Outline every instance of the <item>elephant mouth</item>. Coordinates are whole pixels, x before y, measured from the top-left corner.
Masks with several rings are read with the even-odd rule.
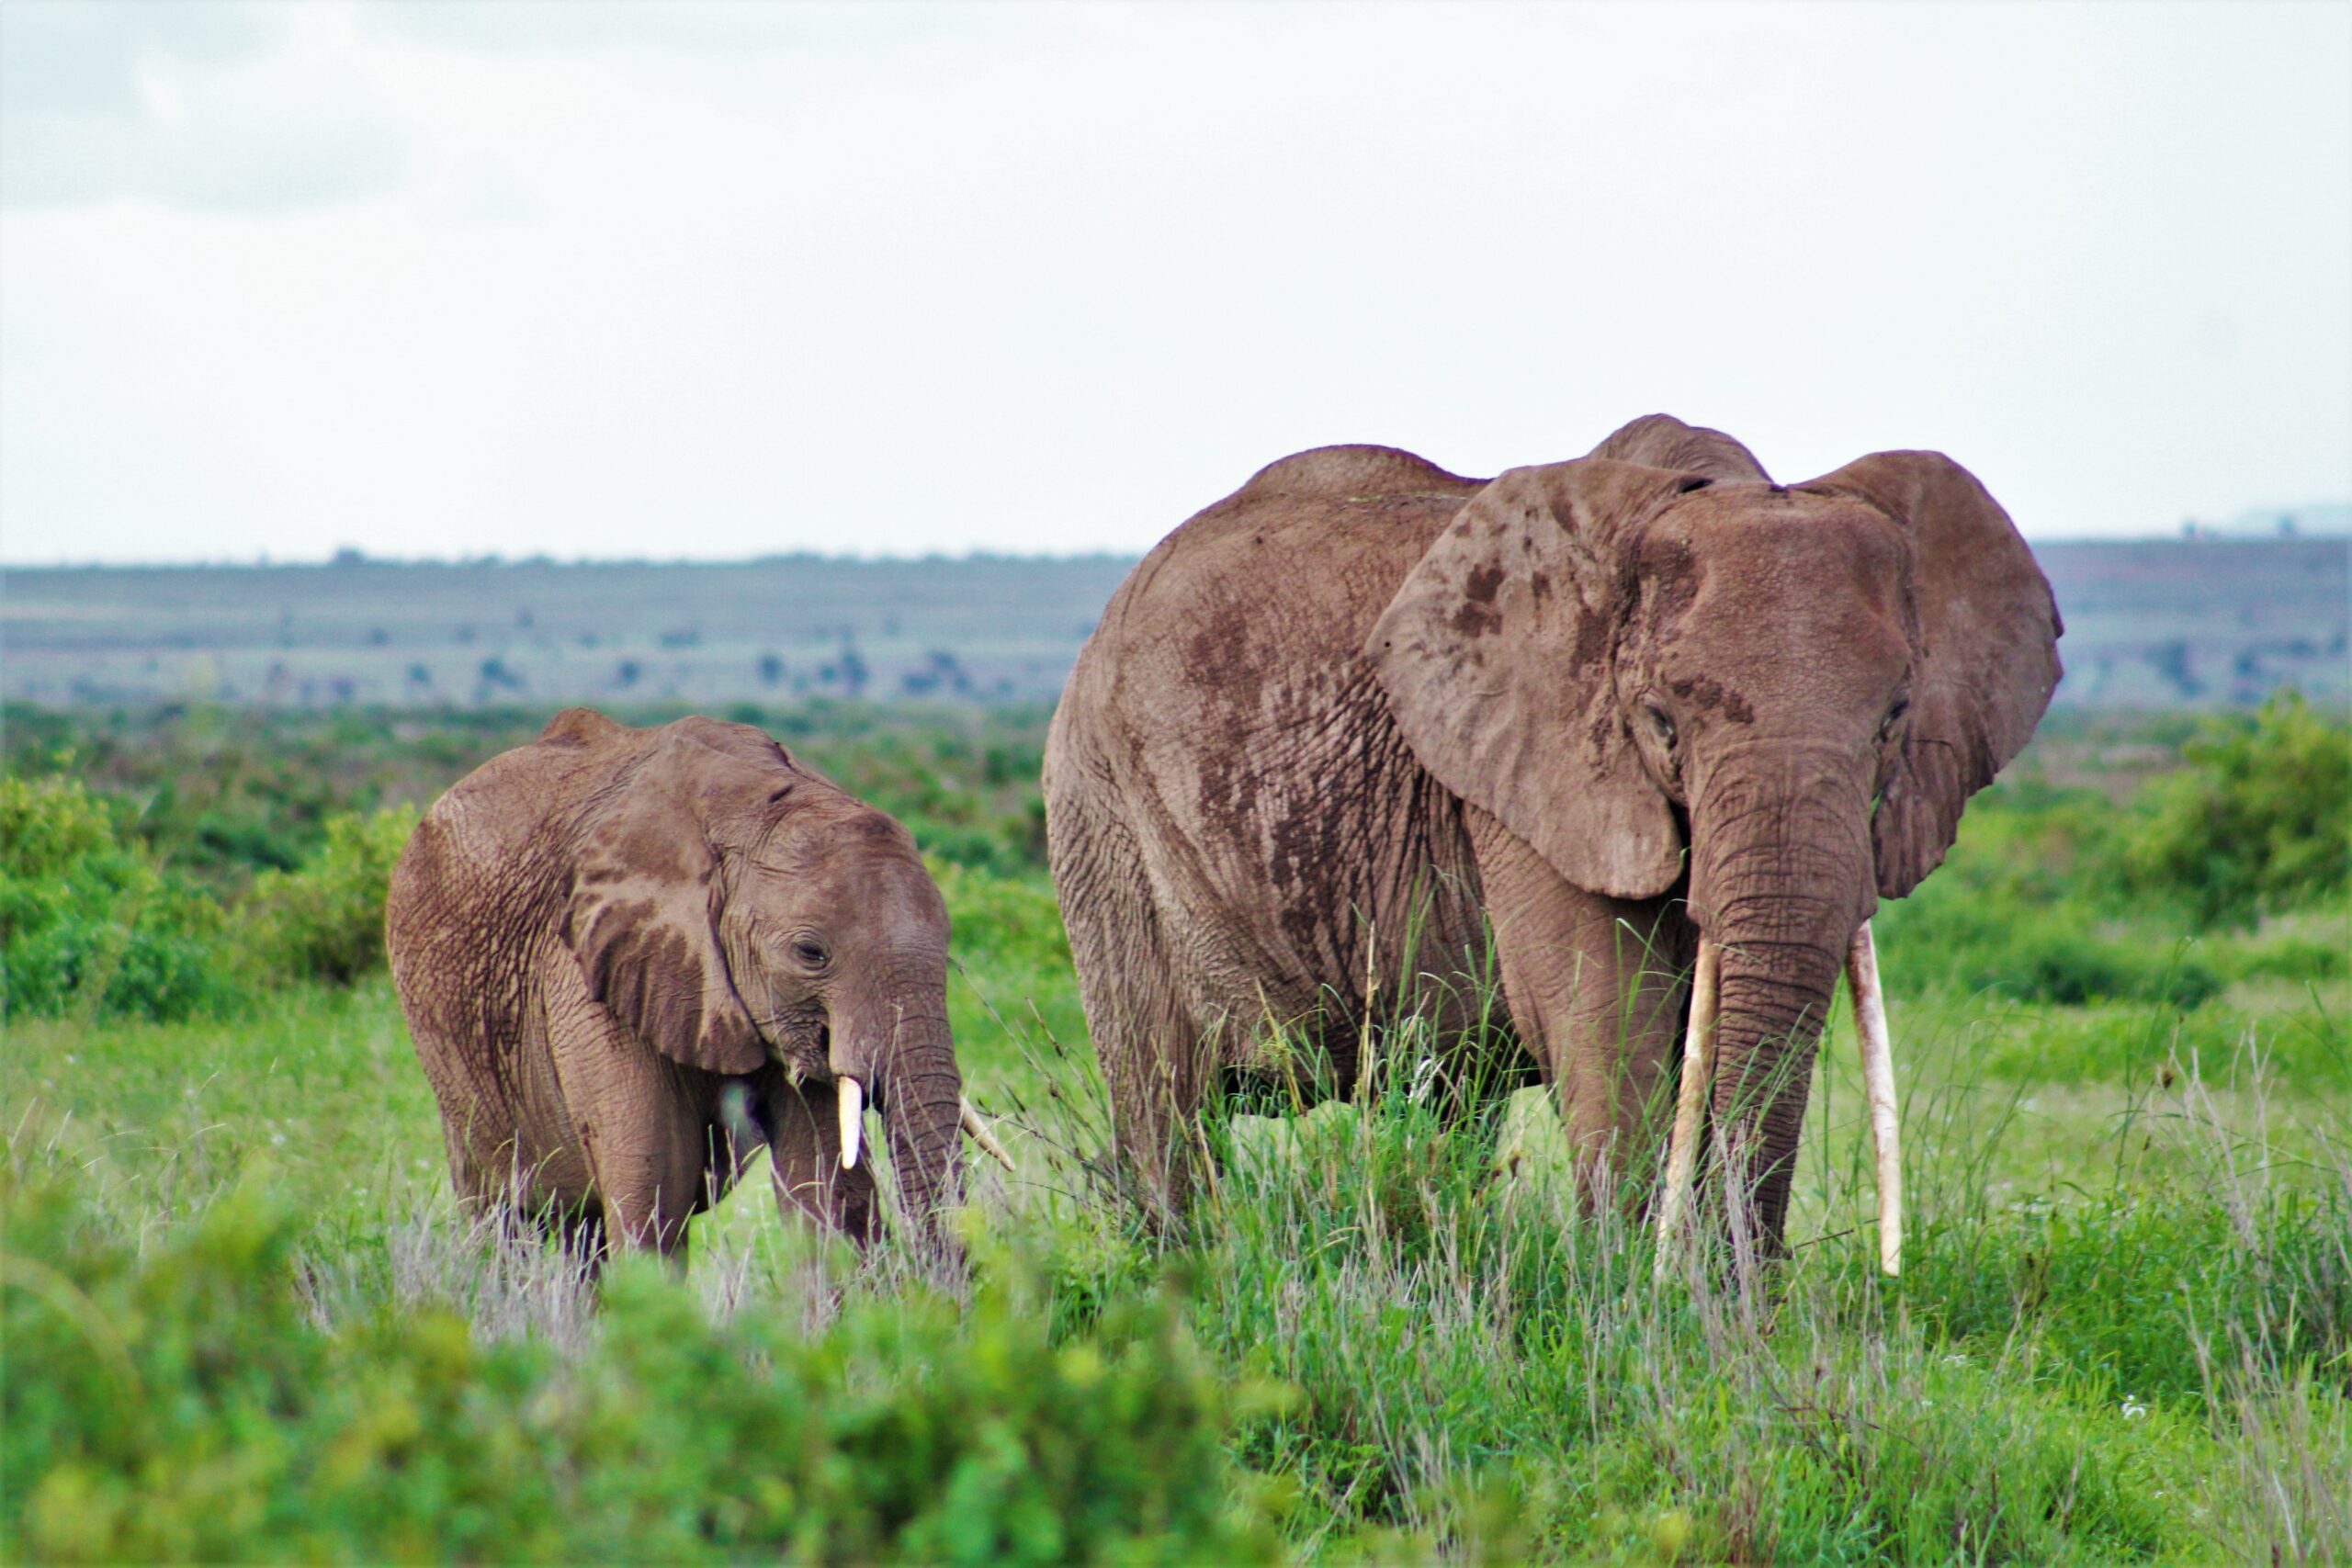
[[[805,1078],[830,1077],[831,1028],[820,1011],[791,1011],[754,1020],[754,1025],[773,1061],[783,1067],[796,1085]]]
[[[865,1106],[865,1086],[858,1077],[844,1073],[836,1078],[842,1168],[854,1169],[860,1159]],[[1016,1172],[1017,1165],[969,1097],[958,1094],[958,1124],[962,1133],[1009,1173]]]
[[[868,1077],[842,1069],[832,1058],[833,1031],[821,1014],[786,1013],[756,1023],[774,1060],[783,1066],[795,1089],[806,1080],[831,1081],[835,1085],[842,1168],[854,1169],[865,1156],[865,1115],[868,1108],[888,1112],[870,1096]],[[1017,1168],[1012,1156],[969,1097],[958,1096],[958,1123],[965,1135],[1010,1173]]]

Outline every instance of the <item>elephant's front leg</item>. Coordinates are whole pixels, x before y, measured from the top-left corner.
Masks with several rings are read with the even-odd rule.
[[[1464,805],[1513,1024],[1554,1086],[1577,1160],[1580,1190],[1596,1204],[1648,1168],[1671,1109],[1667,1070],[1674,1061],[1685,1001],[1692,941],[1678,898],[1624,901],[1576,888],[1487,812]],[[1645,1182],[1628,1196],[1637,1206],[1647,1195]]]
[[[620,1247],[656,1251],[683,1266],[690,1220],[705,1204],[711,1153],[708,1078],[647,1048],[611,1019],[585,1013],[571,1028],[557,1028],[554,1056],[562,1105],[575,1145],[583,1156],[605,1235]]]
[[[842,1168],[838,1092],[833,1083],[808,1078],[795,1088],[779,1069],[763,1077],[758,1112],[771,1150],[772,1172],[780,1210],[789,1218],[797,1211],[865,1247],[880,1232],[879,1199],[867,1150],[854,1168]]]

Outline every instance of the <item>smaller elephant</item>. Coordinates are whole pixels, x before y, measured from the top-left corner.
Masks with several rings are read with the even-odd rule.
[[[581,707],[557,716],[536,741],[493,759],[447,790],[420,823],[393,872],[386,919],[390,971],[441,1112],[453,1183],[462,1200],[556,1227],[593,1266],[609,1241],[683,1258],[689,1219],[725,1194],[762,1142],[770,1149],[778,1202],[865,1244],[880,1232],[879,1196],[861,1144],[866,1100],[880,1113],[903,1206],[934,1252],[952,1252],[938,1216],[960,1198],[960,1127],[1003,1158],[964,1098],[944,1004],[949,917],[903,826],[801,765],[757,728],[699,717],[639,730]]]

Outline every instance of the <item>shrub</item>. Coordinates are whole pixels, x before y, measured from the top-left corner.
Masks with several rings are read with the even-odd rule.
[[[0,1206],[12,1248],[0,1318],[12,1356],[0,1437],[0,1553],[9,1561],[789,1560],[870,1562],[1272,1561],[1272,1533],[1235,1509],[1225,1441],[1232,1404],[1193,1346],[1173,1303],[1145,1296],[1103,1333],[1053,1345],[1041,1320],[986,1291],[968,1312],[937,1297],[854,1298],[833,1325],[811,1337],[753,1314],[714,1329],[689,1287],[635,1259],[607,1280],[597,1334],[571,1359],[536,1340],[480,1345],[462,1318],[431,1306],[389,1307],[332,1333],[313,1327],[294,1291],[296,1226],[247,1183],[146,1256],[104,1234],[72,1186],[10,1190],[0,1172]]]
[[[2342,978],[2352,965],[2352,942],[2346,942],[2346,923],[2340,916],[2331,922],[2306,915],[2285,921],[2267,922],[2256,932],[2220,939],[2216,944],[2232,950],[2233,970],[2243,978],[2300,982]],[[2312,930],[2295,922],[2308,922]]]
[[[80,1009],[95,1013],[174,1020],[221,1010],[236,998],[235,986],[218,961],[222,911],[210,897],[178,875],[157,868],[137,842],[119,833],[107,805],[74,779],[0,777],[0,1005],[7,1013],[57,1016]]]
[[[317,978],[345,985],[382,964],[384,912],[390,873],[420,816],[413,807],[399,807],[368,815],[344,814],[328,821],[324,847],[297,872],[263,872],[242,908],[248,951],[265,975],[285,978]]]
[[[1053,888],[1043,876],[1006,876],[971,868],[934,855],[926,863],[939,884],[954,921],[954,951],[958,964],[992,972],[1012,970],[1026,976],[1069,965],[1072,960]]]
[[[2181,1011],[2193,1010],[2222,990],[2223,978],[2210,963],[2180,943],[2145,937],[2115,938],[2099,934],[2100,918],[2095,908],[2081,898],[2036,905],[2004,886],[1969,886],[1966,878],[1955,877],[1948,887],[1932,879],[1908,899],[1888,907],[1881,921],[1889,971],[1908,986],[1929,985],[1966,992],[1995,990],[2018,1000],[2073,1006],[2109,1000],[2168,1004]]]
[[[1974,966],[1960,965],[1956,976],[1969,989],[1997,988],[2028,1001],[2076,1007],[2106,1000],[2164,1003],[2183,1011],[2194,1010],[2223,989],[2222,978],[2208,963],[2177,944],[2104,939],[2085,931],[2079,924],[2062,916],[2012,921],[1989,951],[1976,953]]]
[[[73,779],[51,779],[36,783],[11,775],[0,777],[0,872],[16,878],[36,880],[68,874],[79,863],[113,847],[113,829],[105,806]]]
[[[2258,916],[2341,897],[2352,881],[2352,729],[2315,714],[2299,693],[2274,695],[2252,718],[2214,719],[2184,749],[2189,766],[2153,785],[2154,817],[2123,856],[2129,877],[2141,889],[2181,897],[2201,926],[2248,925]]]

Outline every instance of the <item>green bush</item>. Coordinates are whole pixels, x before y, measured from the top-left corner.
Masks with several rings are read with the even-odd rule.
[[[344,985],[382,965],[384,905],[390,869],[417,818],[413,807],[330,818],[322,849],[297,871],[264,871],[238,908],[233,931],[219,900],[179,871],[159,867],[138,837],[119,827],[108,803],[74,777],[0,778],[0,997],[8,1011],[56,1017],[83,1007],[100,1013],[171,1021],[232,1010],[245,1000],[249,980],[322,979]]]
[[[2165,1004],[2182,1011],[2193,1010],[2222,992],[2223,980],[2211,965],[2179,944],[2103,938],[2085,931],[2079,921],[2064,914],[2011,919],[1997,937],[1947,971],[1968,990],[1996,989],[2027,1001],[2075,1007],[2110,1000]]]
[[[0,1004],[7,1014],[58,1016],[81,1009],[95,1014],[174,1020],[222,1010],[239,999],[235,982],[218,962],[217,945],[224,921],[218,902],[176,874],[157,869],[135,838],[119,831],[107,804],[73,778],[28,779],[0,776]]]
[[[2099,934],[2102,919],[2097,908],[2083,898],[2035,905],[2007,887],[1974,886],[1963,874],[1942,886],[1933,878],[1902,904],[1889,906],[1879,924],[1890,970],[1909,986],[1929,986],[1964,992],[1993,991],[2021,1001],[2075,1006],[2109,1000],[2166,1004],[2182,1011],[2194,1010],[2223,989],[2223,977],[2206,959],[2179,942]]]
[[[2229,951],[2234,974],[2245,978],[2300,982],[2342,978],[2352,965],[2352,941],[2347,941],[2345,919],[2324,921],[2306,916],[2299,918],[2318,929],[2303,931],[2285,922],[2267,922],[2259,931],[2218,939],[2215,945]]]
[[[954,921],[954,952],[958,964],[992,972],[1012,970],[1027,976],[1071,964],[1070,952],[1053,888],[1043,876],[1003,875],[971,868],[934,855],[926,863],[941,888]]]
[[[1053,1345],[1041,1320],[988,1291],[967,1311],[936,1297],[854,1298],[832,1326],[812,1336],[752,1314],[714,1329],[692,1290],[647,1261],[621,1266],[606,1282],[596,1334],[570,1357],[539,1341],[478,1344],[463,1319],[432,1307],[390,1307],[330,1334],[313,1328],[295,1291],[297,1226],[246,1183],[146,1257],[102,1232],[71,1187],[0,1188],[10,1252],[0,1313],[12,1363],[0,1439],[0,1552],[7,1561],[733,1561],[753,1556],[835,1562],[1251,1562],[1276,1556],[1272,1532],[1238,1507],[1224,1443],[1234,1405],[1184,1332],[1176,1304],[1146,1295],[1098,1335]]]
[[[2341,908],[2352,850],[2352,738],[2289,694],[2253,716],[2209,719],[2185,748],[2185,765],[2146,784],[2126,806],[2088,786],[2058,787],[2032,777],[2002,781],[1971,804],[1949,862],[1906,898],[1883,906],[1877,927],[1905,983],[1998,992],[2021,1000],[2068,1005],[2112,1001],[2159,1003],[2189,1011],[2218,994],[2232,978],[2318,979],[2343,973],[2340,935],[2219,937],[2184,945],[2180,934],[2335,903]]]
[[[114,848],[113,826],[105,805],[70,778],[33,782],[12,775],[0,776],[0,873],[28,881],[64,876],[84,862]]]
[[[419,817],[415,808],[402,806],[368,815],[345,814],[328,820],[324,846],[307,864],[293,872],[263,871],[240,910],[248,953],[264,975],[288,979],[310,977],[345,985],[381,965],[384,955],[384,912],[390,873]]]
[[[2124,853],[2124,866],[2136,888],[2181,897],[2201,926],[2250,925],[2257,916],[2341,898],[2352,881],[2352,728],[2323,718],[2297,693],[2276,695],[2254,716],[2214,719],[2184,749],[2188,766],[2153,785],[2153,816]]]

